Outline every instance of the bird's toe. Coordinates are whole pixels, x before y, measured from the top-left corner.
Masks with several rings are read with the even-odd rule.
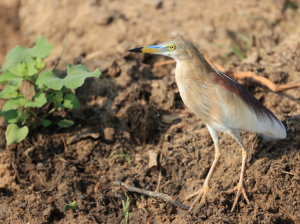
[[[250,202],[247,196],[246,190],[243,184],[239,183],[238,186],[231,190],[226,191],[222,191],[221,193],[226,194],[231,194],[235,192],[235,191],[237,192],[236,195],[231,211],[232,212],[233,212],[237,205],[239,197],[240,197],[241,193],[243,193],[244,198],[249,206],[250,204]]]
[[[205,203],[206,199],[206,195],[209,189],[209,187],[205,185],[201,188],[201,189],[186,197],[186,201],[187,200],[197,195],[198,195],[196,199],[195,199],[190,207],[189,211],[187,212],[191,212],[197,203],[198,202],[199,202],[202,197],[202,203]]]

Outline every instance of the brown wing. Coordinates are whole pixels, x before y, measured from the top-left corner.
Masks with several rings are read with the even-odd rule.
[[[228,91],[233,93],[241,99],[248,107],[251,111],[255,113],[255,114],[259,120],[267,120],[271,122],[274,126],[274,121],[276,121],[282,126],[281,122],[278,119],[273,113],[269,110],[259,101],[246,89],[240,84],[235,80],[223,73],[216,70],[217,71],[213,76],[214,80],[219,86],[224,88]]]

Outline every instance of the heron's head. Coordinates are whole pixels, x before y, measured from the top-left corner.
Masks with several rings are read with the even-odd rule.
[[[172,58],[176,60],[183,60],[183,59],[191,57],[194,51],[198,52],[198,51],[193,45],[186,41],[181,39],[177,39],[169,41],[168,41],[158,45],[154,45],[146,47],[142,47],[129,50],[131,52],[149,53],[162,55],[171,57]]]

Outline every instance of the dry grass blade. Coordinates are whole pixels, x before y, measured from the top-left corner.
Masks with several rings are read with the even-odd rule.
[[[281,170],[281,172],[291,175],[296,175],[294,174],[293,173]]]
[[[12,160],[12,165],[16,175],[17,181],[20,182],[20,178],[19,173],[16,166],[14,162]]]

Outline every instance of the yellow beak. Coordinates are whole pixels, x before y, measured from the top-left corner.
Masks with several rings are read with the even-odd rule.
[[[162,52],[166,50],[164,47],[165,46],[159,45],[154,45],[146,47],[135,48],[128,51],[132,52],[147,53],[155,53]]]

